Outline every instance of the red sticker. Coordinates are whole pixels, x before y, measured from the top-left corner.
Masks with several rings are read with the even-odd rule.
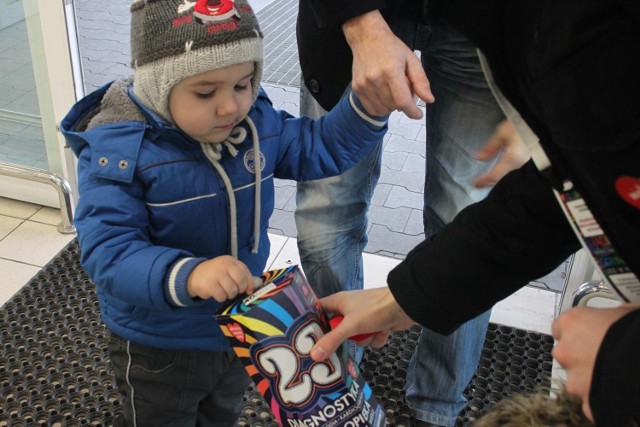
[[[227,327],[230,332],[234,337],[237,340],[242,343],[244,343],[245,339],[245,335],[243,330],[241,326],[237,323],[232,323],[227,325]]]
[[[358,378],[358,372],[355,366],[355,364],[351,358],[350,357],[347,361],[347,369],[350,374],[353,378]]]
[[[615,185],[618,193],[627,203],[636,208],[640,209],[640,178],[637,178],[629,176],[622,176],[617,179]]]
[[[375,333],[366,333],[362,334],[358,334],[350,337],[348,339],[356,342],[360,342],[365,340],[370,337],[375,335]],[[329,319],[329,324],[330,322],[331,329],[335,329],[341,323],[344,318],[344,317],[340,315],[336,315]]]

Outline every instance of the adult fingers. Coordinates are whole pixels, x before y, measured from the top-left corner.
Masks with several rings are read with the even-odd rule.
[[[406,73],[410,83],[412,90],[417,97],[421,99],[426,103],[431,103],[435,101],[435,98],[431,90],[428,77],[420,60],[414,54],[413,57],[408,58],[407,63],[407,68]]]
[[[412,93],[410,84],[407,78],[400,78],[389,81],[390,93],[393,99],[393,104],[394,108],[402,112],[412,119],[420,119],[423,115],[422,110],[416,105],[416,101]]]
[[[494,133],[481,149],[478,150],[475,154],[475,158],[479,160],[489,160],[495,157],[501,150],[505,142],[504,139],[498,136]]]
[[[337,350],[341,343],[348,339],[351,334],[347,325],[343,325],[344,322],[334,329],[329,332],[319,339],[312,349],[311,354],[312,359],[316,361],[321,361],[326,359],[333,354]]]

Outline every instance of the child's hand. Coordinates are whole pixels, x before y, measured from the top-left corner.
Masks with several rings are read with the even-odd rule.
[[[233,298],[242,293],[252,293],[254,289],[255,283],[254,278],[245,264],[231,256],[226,255],[217,257],[199,264],[191,273],[188,279],[187,288],[189,295],[193,298],[198,297],[202,299],[212,298],[219,302],[223,302]]]

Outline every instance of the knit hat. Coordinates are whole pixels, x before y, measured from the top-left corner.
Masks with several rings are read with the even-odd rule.
[[[168,105],[168,97],[173,86],[185,79],[203,72],[251,61],[255,62],[255,72],[252,79],[253,99],[257,97],[263,69],[262,36],[257,19],[246,0],[133,0],[131,7],[131,42],[132,64],[134,71],[134,94],[144,103],[166,120],[173,122]]]

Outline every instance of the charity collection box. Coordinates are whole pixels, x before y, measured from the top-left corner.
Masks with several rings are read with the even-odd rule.
[[[263,285],[251,295],[244,295],[225,304],[216,314],[216,318],[223,332],[228,338],[234,351],[239,358],[280,425],[288,427],[348,427],[363,426],[377,427],[387,425],[383,407],[379,404],[348,351],[347,345],[343,343],[336,353],[324,361],[316,362],[310,357],[311,350],[319,338],[330,329],[329,321],[300,268],[295,265],[287,268],[267,272],[262,275]]]

